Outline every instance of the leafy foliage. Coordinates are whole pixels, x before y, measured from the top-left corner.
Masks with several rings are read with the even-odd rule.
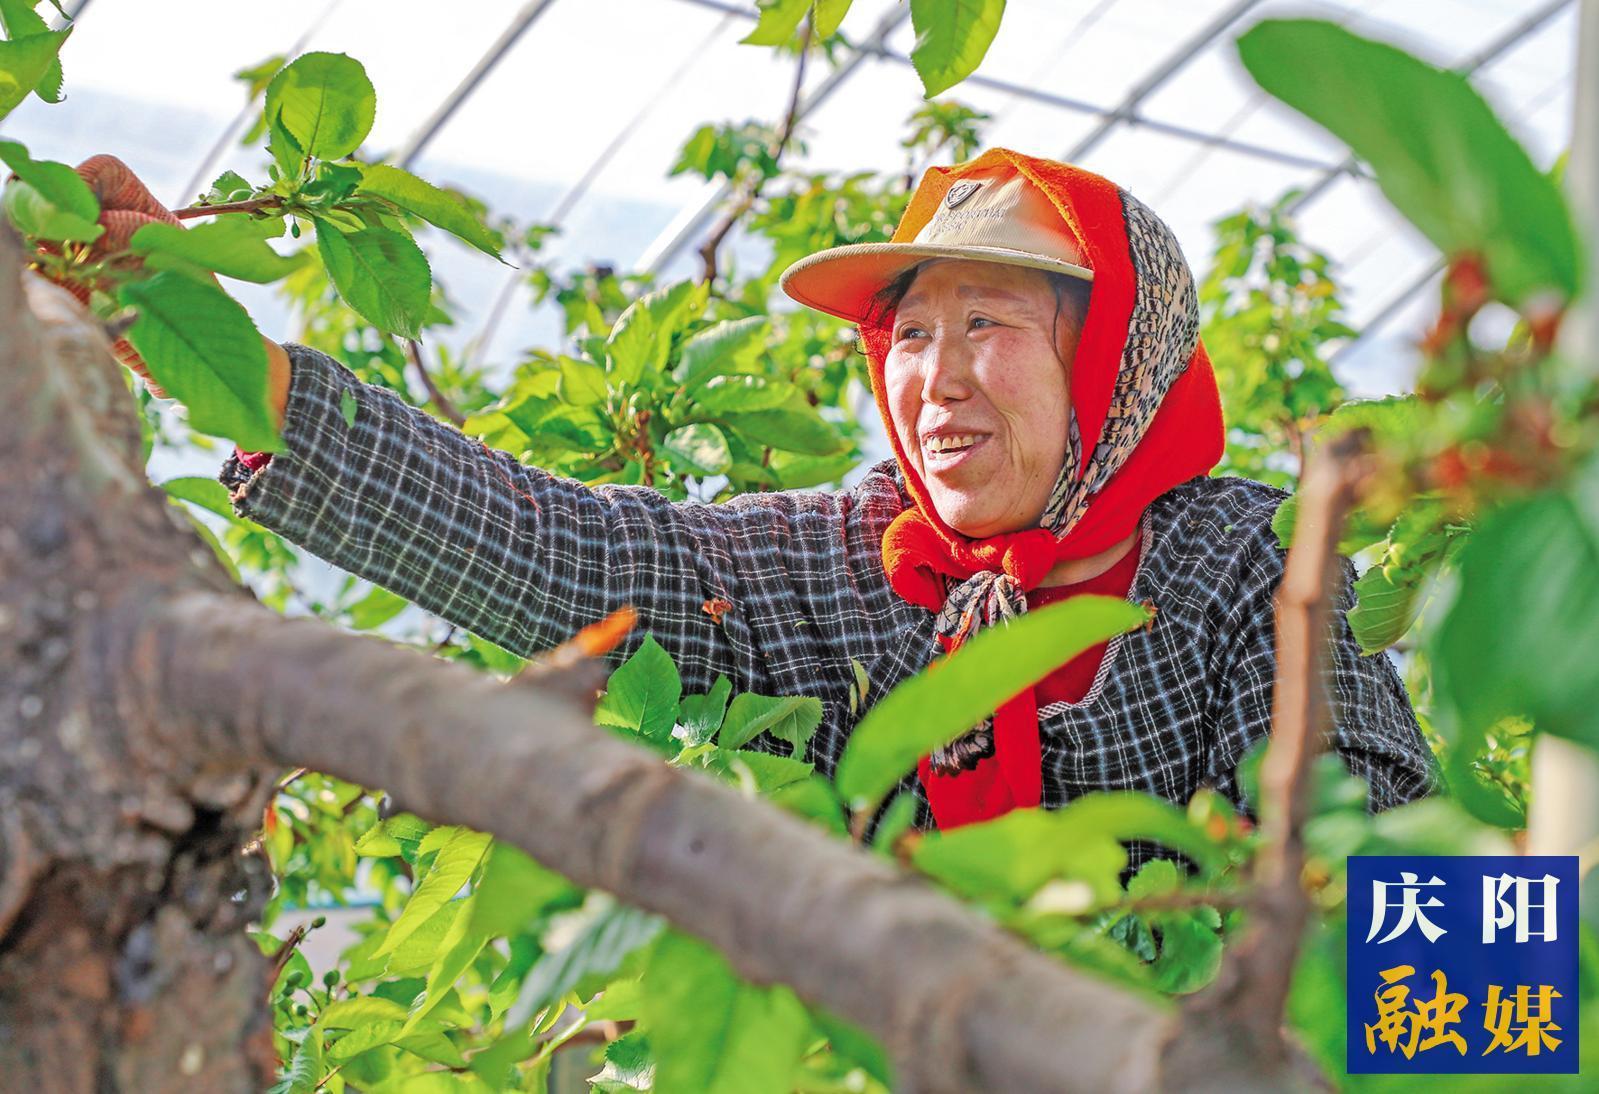
[[[583,482],[648,484],[677,500],[837,482],[856,463],[863,378],[850,328],[827,316],[770,309],[777,274],[795,259],[828,246],[888,238],[913,178],[795,173],[782,163],[770,124],[707,124],[689,137],[675,170],[758,187],[739,224],[771,257],[708,282],[667,284],[605,267],[560,270],[539,258],[546,227],[490,221],[483,205],[388,165],[355,159],[376,115],[375,93],[358,61],[327,53],[269,59],[238,74],[263,111],[245,141],[265,143],[265,182],[226,171],[199,202],[232,209],[191,230],[150,225],[120,254],[97,253],[99,202],[71,169],[0,140],[6,217],[36,244],[39,269],[84,288],[103,319],[137,310],[129,335],[161,381],[189,406],[189,427],[270,450],[259,334],[213,275],[277,284],[302,321],[299,336],[375,382],[445,415],[451,409],[484,441]],[[1291,484],[1303,437],[1367,429],[1383,463],[1343,544],[1366,563],[1351,624],[1368,652],[1412,638],[1411,686],[1448,756],[1453,792],[1370,818],[1363,785],[1324,757],[1308,812],[1306,878],[1319,908],[1296,976],[1289,1020],[1332,1074],[1341,1071],[1343,862],[1348,853],[1495,853],[1524,814],[1529,743],[1549,731],[1592,745],[1594,581],[1591,381],[1552,380],[1552,328],[1581,280],[1564,203],[1462,79],[1323,23],[1268,21],[1240,41],[1245,63],[1265,87],[1352,143],[1398,207],[1447,252],[1452,267],[1416,397],[1346,404],[1325,349],[1348,336],[1330,263],[1299,238],[1282,201],[1219,221],[1217,257],[1202,293],[1206,340],[1219,364],[1230,414],[1229,470]],[[593,1041],[596,1090],[883,1090],[893,1085],[881,1048],[837,1018],[807,1009],[785,988],[746,985],[713,950],[602,893],[584,892],[503,842],[401,813],[383,793],[303,770],[287,777],[266,813],[258,844],[278,882],[255,938],[280,969],[271,993],[280,1090],[545,1089],[553,1061]],[[671,656],[650,638],[611,676],[596,722],[691,768],[897,859],[1050,953],[1144,989],[1178,995],[1208,984],[1240,921],[1258,836],[1228,800],[1207,789],[1181,807],[1132,793],[1091,793],[1054,812],[1027,810],[942,834],[918,832],[913,795],[885,798],[920,754],[958,734],[1061,659],[1143,619],[1130,604],[1075,601],[986,635],[933,671],[878,696],[860,667],[847,701],[860,722],[834,784],[815,770],[810,743],[824,712],[816,697],[738,694],[724,677],[708,693],[686,695]],[[500,675],[520,670],[521,658],[423,617],[394,594],[348,579],[328,593],[301,587],[298,555],[272,532],[234,515],[218,483],[187,477],[165,483],[267,603],[384,634]],[[418,366],[402,344],[452,322],[452,306],[411,233],[424,223],[527,266],[525,281],[563,314],[564,343],[523,353],[499,384],[489,368],[438,349],[425,399],[410,391]],[[931,96],[974,70],[993,38],[1003,3],[912,3],[917,68]],[[0,118],[28,94],[60,98],[60,42],[25,0],[0,0]],[[948,101],[927,104],[910,119],[906,163],[972,154],[986,116]],[[752,43],[789,44],[809,17],[815,39],[834,39],[848,0],[763,0]],[[1524,326],[1509,346],[1488,351],[1471,340],[1470,319],[1490,299],[1520,307]],[[327,908],[354,934],[329,968],[314,968],[299,946]],[[151,444],[205,443],[151,417]],[[1455,586],[1434,622],[1422,610],[1440,575]],[[1128,877],[1132,840],[1163,849]],[[1292,502],[1278,512],[1279,535],[1292,537]],[[1250,800],[1257,753],[1240,770]],[[1309,55],[1326,80],[1301,80]]]

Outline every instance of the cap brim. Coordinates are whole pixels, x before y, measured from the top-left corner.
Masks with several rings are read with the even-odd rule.
[[[1093,271],[1080,265],[1010,248],[904,243],[869,243],[848,245],[821,251],[796,261],[780,277],[780,288],[799,303],[859,324],[870,314],[872,298],[902,273],[921,262],[934,258],[979,260],[1060,273],[1092,282]]]

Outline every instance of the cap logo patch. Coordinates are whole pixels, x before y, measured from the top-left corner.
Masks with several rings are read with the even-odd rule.
[[[980,187],[981,183],[974,181],[962,181],[953,185],[946,195],[945,204],[946,208],[954,209],[970,198]]]

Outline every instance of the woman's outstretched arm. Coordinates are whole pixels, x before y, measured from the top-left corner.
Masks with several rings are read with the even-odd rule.
[[[286,448],[233,489],[237,510],[325,559],[519,654],[550,648],[625,603],[637,610],[640,621],[628,649],[650,632],[676,658],[687,690],[705,689],[723,672],[738,688],[779,692],[804,679],[814,689],[833,657],[837,626],[871,629],[862,614],[889,607],[886,585],[874,594],[865,551],[872,535],[848,496],[815,492],[756,495],[725,504],[672,503],[651,488],[583,485],[521,464],[414,409],[390,392],[366,385],[318,350],[290,344],[292,374],[283,426]]]

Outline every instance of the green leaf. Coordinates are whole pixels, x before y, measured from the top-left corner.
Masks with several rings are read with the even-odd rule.
[[[170,497],[189,502],[229,520],[237,519],[227,490],[217,479],[194,476],[185,476],[167,480],[159,485]]]
[[[930,99],[962,81],[979,66],[998,30],[1005,8],[1005,0],[910,0],[912,24],[917,36],[911,55],[912,63],[922,80],[926,98]]]
[[[428,973],[423,996],[413,1003],[401,1035],[414,1034],[430,1013],[438,1007],[456,981],[468,968],[488,941],[488,936],[472,930],[473,910],[477,897],[475,893],[466,898],[441,944],[439,955]]]
[[[100,204],[89,185],[68,164],[46,160],[34,160],[23,145],[16,141],[0,140],[0,160],[44,199],[58,209],[92,225],[100,214]]]
[[[1154,917],[1161,930],[1160,953],[1153,965],[1156,986],[1165,993],[1178,994],[1196,991],[1211,981],[1220,967],[1223,944],[1218,929],[1220,921],[1214,909],[1202,908],[1197,910],[1165,914]]]
[[[153,269],[171,269],[203,275],[212,272],[256,283],[269,283],[288,275],[303,265],[303,255],[280,256],[265,240],[283,236],[284,224],[282,217],[257,219],[231,213],[189,229],[156,221],[141,227],[130,237],[129,250],[146,256],[145,265]]]
[[[353,428],[356,422],[359,405],[357,398],[351,390],[347,388],[340,392],[340,414],[347,427]]]
[[[45,198],[31,185],[18,179],[6,183],[0,199],[8,220],[23,234],[40,240],[92,242],[104,232],[103,226],[62,210]]]
[[[495,258],[500,258],[501,241],[463,197],[433,185],[404,170],[388,164],[361,165],[362,180],[358,191],[385,199]]]
[[[726,415],[725,422],[756,442],[784,450],[814,455],[828,455],[839,452],[844,443],[837,431],[812,410],[778,409]]]
[[[6,38],[13,41],[38,35],[47,35],[51,33],[48,23],[34,10],[38,0],[0,0],[0,26],[4,27]],[[32,88],[43,101],[54,104],[61,102],[63,75],[58,56]],[[62,34],[70,33],[71,28],[67,28]],[[0,73],[0,81],[5,78]]]
[[[61,31],[52,31],[0,42],[0,119],[4,118],[22,102],[30,92],[44,86],[45,92],[40,96],[51,102],[50,93],[59,94],[59,51],[71,32],[69,28]]]
[[[1440,626],[1434,646],[1434,688],[1451,716],[1438,722],[1451,737],[1452,789],[1478,817],[1501,826],[1516,820],[1496,797],[1480,789],[1469,769],[1486,731],[1506,715],[1528,715],[1537,729],[1599,748],[1599,672],[1595,672],[1593,652],[1599,645],[1599,495],[1578,489],[1570,494],[1550,491],[1503,507],[1484,518],[1459,554],[1459,592]]]
[[[383,943],[373,955],[378,958],[391,954],[425,922],[430,919],[454,897],[475,870],[487,849],[490,839],[489,835],[465,829],[456,829],[438,852],[432,867],[408,899],[400,916],[391,926]]]
[[[759,315],[719,323],[700,331],[684,342],[679,361],[673,375],[685,388],[701,384],[712,376],[743,371],[751,368],[759,357],[771,332],[770,317]]]
[[[268,363],[261,336],[243,308],[214,283],[200,281],[166,270],[148,279],[125,283],[118,294],[122,304],[137,309],[138,317],[125,336],[143,358],[157,383],[188,407],[190,425],[198,432],[225,437],[249,451],[277,451],[283,446],[268,405],[267,384]]]
[[[476,897],[472,911],[472,931],[487,937],[504,937],[517,932],[554,900],[577,893],[576,889],[564,878],[544,868],[514,846],[497,841],[490,850],[483,874],[476,888]]]
[[[675,723],[681,691],[681,679],[673,660],[652,636],[646,636],[641,646],[609,679],[606,692],[595,712],[596,723],[635,731],[650,742],[663,743],[669,740]]]
[[[842,21],[852,6],[853,0],[815,0],[813,18],[815,39],[821,41],[836,33]]]
[[[313,1028],[298,1045],[288,1065],[277,1082],[267,1090],[267,1094],[312,1094],[320,1084],[323,1065],[323,1037],[320,1029]]]
[[[1569,212],[1554,180],[1539,169],[1462,74],[1436,68],[1392,46],[1360,37],[1332,23],[1310,20],[1265,20],[1243,35],[1237,43],[1245,67],[1263,88],[1332,132],[1372,167],[1378,185],[1396,208],[1447,255],[1482,254],[1489,279],[1511,304],[1519,304],[1540,291],[1553,290],[1568,301],[1576,296],[1580,279],[1578,248]]]
[[[719,744],[728,750],[741,748],[761,733],[766,732],[793,745],[793,754],[796,759],[803,755],[804,747],[820,723],[823,711],[820,701],[811,697],[771,697],[744,692],[733,699],[720,733]]]
[[[358,996],[351,998],[332,1001],[319,1014],[315,1024],[328,1029],[355,1029],[376,1022],[388,1020],[404,1020],[407,1014],[406,1008],[397,1002],[373,996]]]
[[[530,971],[517,1001],[508,1013],[507,1026],[519,1024],[576,988],[582,981],[610,977],[623,967],[628,958],[656,937],[663,925],[659,918],[601,896],[592,896],[583,913],[588,920],[569,944],[555,952],[546,952]]]
[[[663,1094],[692,1091],[702,1094],[786,1094],[794,1088],[795,1073],[813,1029],[807,1011],[787,987],[757,988],[738,980],[720,954],[698,941],[673,932],[662,937],[653,950],[645,973],[642,1024],[649,1032],[656,1063],[655,1089]]]
[[[727,439],[720,429],[710,423],[696,423],[677,428],[668,433],[663,440],[661,449],[674,469],[681,473],[700,476],[717,475],[726,472],[733,462]]]
[[[756,26],[745,38],[740,40],[742,44],[773,46],[784,44],[795,35],[796,29],[811,6],[812,0],[756,0],[759,13]]]
[[[339,159],[355,151],[371,130],[375,114],[375,91],[361,63],[341,53],[314,52],[304,54],[283,68],[268,85],[265,100],[265,116],[279,124],[305,154],[322,159]]]
[[[557,391],[561,401],[575,405],[586,406],[604,403],[610,393],[604,371],[600,366],[588,361],[562,356],[560,360],[560,381]]]
[[[747,772],[758,794],[770,795],[779,790],[807,781],[814,772],[814,765],[797,759],[748,750],[734,752],[725,750],[723,756],[730,770],[737,774]]]
[[[255,192],[254,187],[240,174],[231,170],[227,170],[217,177],[202,199],[208,204],[222,204],[249,199]]]
[[[714,376],[689,395],[701,411],[711,414],[763,411],[780,407],[791,400],[795,390],[792,384],[746,374]]]
[[[421,841],[432,829],[432,825],[409,813],[400,813],[381,821],[361,835],[355,844],[354,849],[357,855],[377,857],[400,856],[408,851],[413,859]]]
[[[1209,870],[1221,866],[1221,854],[1204,833],[1170,803],[1137,792],[1095,792],[1077,799],[1058,811],[1016,810],[997,819],[931,835],[918,843],[913,855],[916,867],[970,900],[1023,902],[1054,878],[1077,882],[1085,885],[1083,911],[1116,903],[1123,897],[1118,877],[1128,861],[1123,842],[1146,838],[1189,855]]]
[[[719,674],[710,691],[703,695],[684,696],[680,703],[677,721],[686,731],[685,744],[692,746],[712,741],[723,723],[732,685],[726,676]]]
[[[1006,701],[1085,650],[1144,623],[1150,616],[1145,609],[1116,598],[1083,595],[1030,612],[1006,625],[983,630],[955,654],[938,660],[929,670],[899,685],[874,706],[852,733],[838,765],[837,786],[842,796],[857,803],[879,800],[920,757],[966,733]]]
[[[348,613],[351,627],[357,630],[368,630],[382,625],[402,613],[410,604],[405,597],[374,585],[367,595],[350,607]]]
[[[425,255],[408,234],[384,228],[367,228],[346,234],[327,220],[317,219],[317,245],[330,279],[342,299],[356,312],[382,330],[410,338],[418,338],[430,312],[431,272]]]
[[[616,386],[629,386],[638,384],[652,358],[656,337],[655,323],[648,310],[640,301],[635,301],[624,310],[611,330],[605,342],[606,371],[615,377]]]

